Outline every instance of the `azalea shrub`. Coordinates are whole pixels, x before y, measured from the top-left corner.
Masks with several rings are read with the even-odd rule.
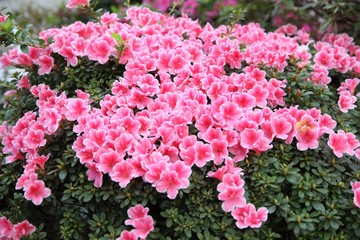
[[[207,24],[203,26],[187,16],[176,17],[152,11],[144,7],[129,7],[123,20],[107,12],[86,23],[77,22],[58,28],[47,29],[36,35],[28,28],[19,27],[11,14],[0,17],[1,42],[6,45],[16,43],[17,47],[2,55],[0,62],[3,68],[12,67],[17,69],[4,86],[9,87],[4,97],[0,130],[2,157],[0,180],[0,237],[4,239],[212,239],[355,239],[360,237],[360,143],[358,139],[360,55],[360,47],[346,34],[328,34],[320,41],[314,41],[308,33],[290,24],[282,26],[273,32],[266,32],[257,22],[241,25],[235,22],[217,27]],[[88,0],[72,0],[67,3],[68,8],[91,8]]]

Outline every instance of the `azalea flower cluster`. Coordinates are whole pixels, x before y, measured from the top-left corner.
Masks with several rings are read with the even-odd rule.
[[[23,221],[14,225],[12,222],[5,217],[0,217],[0,239],[5,240],[19,240],[23,237],[24,237],[28,236],[34,232],[35,232],[36,228],[26,220]]]
[[[146,239],[147,235],[154,229],[154,225],[153,227],[154,222],[152,217],[148,215],[149,208],[145,208],[140,204],[136,205],[136,206],[129,208],[127,212],[130,219],[126,220],[125,223],[126,225],[130,225],[135,228],[131,231],[123,230],[119,238],[116,239],[120,240],[129,240]]]
[[[79,59],[85,57],[100,64],[115,61],[126,66],[123,75],[114,81],[111,90],[100,102],[98,107],[93,107],[89,94],[77,89],[77,97],[68,98],[64,92],[59,93],[44,84],[32,86],[25,74],[18,84],[18,88],[28,88],[37,100],[38,113],[28,112],[13,126],[2,125],[0,129],[4,153],[9,155],[6,159],[7,163],[25,159],[24,172],[18,180],[16,188],[25,190],[25,198],[38,205],[52,193],[38,176],[38,171],[44,171],[44,165],[51,159],[51,155],[40,155],[40,150],[45,147],[50,136],[54,135],[68,122],[76,122],[73,131],[78,135],[72,147],[81,164],[86,166],[88,180],[93,181],[97,188],[102,186],[105,173],[123,189],[135,178],[140,178],[161,193],[166,193],[169,199],[175,199],[181,189],[189,188],[192,168],[201,168],[208,164],[219,169],[207,175],[220,181],[217,188],[223,210],[232,214],[239,228],[251,227],[257,228],[267,219],[268,209],[261,207],[257,210],[254,205],[246,202],[242,170],[234,165],[252,154],[260,154],[272,148],[273,141],[280,140],[290,145],[295,139],[297,148],[302,151],[318,148],[320,139],[329,136],[328,145],[338,158],[346,154],[360,158],[360,142],[353,133],[335,132],[336,122],[328,115],[315,108],[303,110],[296,106],[284,107],[286,80],[268,76],[265,69],[282,72],[290,63],[301,69],[308,65],[314,65],[313,74],[308,80],[324,85],[329,82],[328,69],[359,75],[360,61],[357,47],[343,34],[336,40],[329,38],[314,45],[318,52],[314,56],[308,51],[309,35],[293,26],[286,26],[273,33],[267,33],[257,24],[235,25],[231,34],[226,26],[214,28],[209,24],[203,27],[186,16],[178,18],[170,17],[139,7],[133,7],[127,10],[127,22],[120,22],[115,14],[104,13],[99,23],[85,23],[77,22],[72,25],[45,30],[39,36],[45,40],[52,39],[46,48],[30,47],[28,53],[12,50],[0,59],[1,65],[38,66],[38,75],[50,74],[57,66],[53,57],[54,52],[65,58],[69,67],[79,65]],[[131,232],[123,232],[124,239],[145,238],[152,228],[153,220],[142,206],[136,206],[128,211],[130,219],[125,224],[134,226],[135,230]],[[355,89],[360,80],[356,78],[346,80],[339,89],[340,97],[351,93],[351,101],[340,105],[342,111],[354,108]],[[88,1],[71,1],[71,5],[88,4]],[[338,60],[326,61],[330,58]]]

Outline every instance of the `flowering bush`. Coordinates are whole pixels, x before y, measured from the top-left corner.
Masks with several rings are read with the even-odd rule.
[[[293,238],[353,239],[359,237],[360,174],[359,170],[360,148],[357,119],[360,115],[357,101],[360,70],[360,48],[346,35],[327,34],[322,41],[314,42],[308,34],[291,24],[267,33],[256,23],[214,27],[208,24],[203,27],[185,15],[177,18],[154,12],[142,7],[130,7],[126,13],[126,19],[120,21],[116,14],[105,13],[95,22],[76,22],[71,25],[44,30],[36,37],[23,33],[30,30],[17,27],[12,17],[5,18],[1,26],[3,43],[17,42],[22,49],[14,48],[0,58],[3,67],[14,66],[22,70],[13,75],[14,88],[6,94],[5,118],[0,128],[4,158],[0,175],[1,223],[10,230],[0,231],[1,237],[10,238],[19,232],[11,222],[25,221],[26,229],[19,235],[37,239],[188,239],[252,239]],[[70,1],[68,7],[89,7],[89,1]]]

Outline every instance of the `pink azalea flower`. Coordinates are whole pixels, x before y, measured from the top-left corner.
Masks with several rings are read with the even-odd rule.
[[[138,204],[133,207],[129,208],[127,211],[128,216],[130,219],[131,220],[126,220],[125,223],[127,225],[132,225],[133,223],[132,219],[133,220],[137,219],[141,219],[148,215],[149,209],[150,208],[145,208],[140,204]]]
[[[357,100],[357,98],[356,97],[351,95],[350,92],[346,91],[343,91],[340,96],[338,101],[338,105],[340,109],[341,112],[346,113],[349,111],[347,110],[353,109],[356,107],[355,103]]]
[[[236,226],[241,229],[247,228],[248,226],[245,221],[248,216],[253,212],[255,211],[255,206],[252,204],[247,204],[243,206],[235,208],[231,213],[231,214],[234,218],[236,221]]]
[[[80,117],[87,114],[89,112],[90,108],[90,107],[87,103],[87,101],[79,98],[70,98],[72,99],[68,99],[66,104],[65,107],[66,108],[65,115],[66,119],[70,121],[74,121],[78,119]]]
[[[240,135],[241,139],[241,143],[240,141],[241,146],[248,149],[252,149],[258,145],[260,141],[260,140],[263,136],[263,132],[261,130],[257,130],[252,128],[248,129],[243,130]]]
[[[13,230],[13,225],[11,221],[10,221],[5,217],[0,217],[0,239],[10,239],[12,238]]]
[[[30,88],[30,83],[27,75],[23,75],[25,76],[22,76],[20,80],[18,82],[16,86],[19,88],[31,89]]]
[[[318,148],[319,144],[318,139],[318,133],[317,129],[312,129],[308,128],[305,132],[298,132],[296,136],[296,137],[299,142],[297,143],[297,147],[300,151],[304,151],[308,149],[308,148],[313,149],[314,149]]]
[[[158,162],[149,166],[147,166],[148,170],[145,175],[144,178],[146,181],[152,184],[154,185],[152,186],[156,186],[157,182],[160,180],[161,174],[165,169],[166,169],[167,165],[166,161],[158,161]]]
[[[120,237],[115,240],[138,240],[138,236],[136,232],[134,230],[130,231],[124,230],[123,232],[122,230]]]
[[[133,173],[133,169],[131,165],[131,164],[126,161],[121,161],[115,165],[112,170],[110,174],[111,179],[116,182],[118,182],[121,187],[124,188],[129,184],[134,175]]]
[[[68,4],[65,6],[70,9],[77,7],[84,7],[88,5],[89,5],[90,1],[91,0],[69,0]]]
[[[167,196],[171,199],[175,199],[178,193],[178,190],[182,188],[186,188],[190,185],[189,184],[188,178],[184,180],[179,178],[178,173],[174,170],[166,169],[168,170],[164,170],[161,174],[160,179],[156,185],[156,189],[158,192],[163,193],[167,192]]]
[[[282,139],[287,139],[288,135],[288,134],[291,130],[293,126],[292,125],[286,118],[280,117],[278,118],[274,118],[271,120],[271,124],[273,127],[276,137]]]
[[[359,208],[360,208],[360,182],[351,182],[352,189],[354,193],[354,197],[353,201],[355,205]]]
[[[241,187],[237,187],[227,186],[218,196],[219,200],[223,201],[222,205],[222,209],[226,212],[230,212],[234,210],[236,206],[237,207],[241,207],[245,205],[246,204],[246,200],[244,196],[245,192],[245,190]]]
[[[122,160],[122,159],[119,154],[115,151],[107,151],[109,152],[105,152],[100,155],[99,170],[104,173],[112,173],[116,164],[121,162]],[[128,169],[129,169],[128,165],[127,168]],[[120,165],[119,166],[121,169]],[[123,167],[125,167],[124,165]],[[120,170],[119,168],[118,170]],[[123,170],[125,170],[124,168]]]
[[[88,169],[86,173],[87,173],[88,179],[90,181],[95,180],[94,182],[94,186],[99,188],[102,186],[103,180],[103,175],[101,171],[99,169],[97,164],[93,162],[89,162],[85,164]]]
[[[214,157],[215,155],[214,162],[214,163],[218,165],[222,163],[224,159],[228,156],[228,148],[227,150],[228,144],[226,140],[221,140],[215,139],[211,141],[210,145],[213,151]]]
[[[256,101],[257,103],[256,97],[253,96],[248,93],[240,93],[235,95],[234,94],[233,101],[241,108],[251,108],[256,106]]]
[[[100,62],[98,63],[104,64],[108,61],[110,56],[113,49],[112,48],[111,43],[102,38],[98,38],[93,40],[89,43],[89,44],[86,49],[86,53],[88,56],[90,60],[94,60]],[[112,45],[114,44],[113,42]]]
[[[30,200],[36,205],[40,205],[42,203],[43,199],[49,197],[51,194],[51,190],[48,188],[46,188],[44,182],[40,180],[36,180],[29,186],[28,186],[26,190],[24,195],[25,199]]]
[[[248,226],[252,228],[259,228],[263,222],[267,220],[268,211],[266,208],[262,207],[256,211],[252,211],[245,219],[245,224]]]
[[[25,146],[30,149],[37,149],[40,147],[45,146],[46,142],[45,136],[43,131],[41,130],[36,130],[30,129],[28,133],[26,135],[23,140]]]
[[[249,227],[254,228],[258,228],[261,226],[262,222],[267,220],[268,211],[266,208],[262,207],[257,210],[259,211],[256,211],[255,206],[252,204],[246,204],[246,205],[242,207],[238,207],[231,213],[234,218],[236,222],[237,227],[241,229]]]
[[[348,142],[348,138],[345,132],[341,130],[339,130],[337,134],[335,133],[331,134],[327,143],[333,151],[335,155],[339,158],[341,158],[342,157],[344,153],[348,152],[350,148],[350,144]]]
[[[133,230],[140,238],[145,239],[150,232],[154,230],[154,222],[152,217],[150,216],[145,216],[144,218],[138,219],[133,220],[132,226],[134,227],[134,230]]]
[[[201,142],[197,142],[195,145],[196,158],[195,165],[201,168],[202,167],[205,165],[206,165],[206,163],[215,158],[215,155],[213,154],[213,150],[211,146],[212,145],[205,144]]]
[[[47,55],[42,55],[44,56],[39,57],[37,61],[36,62],[39,66],[38,74],[40,75],[49,74],[51,71],[54,65],[54,59],[51,57]]]
[[[15,240],[19,240],[23,237],[29,236],[31,234],[36,231],[36,227],[31,224],[26,220],[24,221],[22,221],[22,222],[15,225],[14,224],[13,231],[13,239]]]
[[[137,236],[143,239],[145,239],[150,232],[154,229],[154,222],[152,217],[148,215],[147,214],[149,210],[148,208],[144,208],[141,204],[137,204],[136,206],[129,208],[127,212],[130,219],[126,220],[125,223],[126,225],[130,225],[134,227],[134,230],[132,230],[136,235]]]

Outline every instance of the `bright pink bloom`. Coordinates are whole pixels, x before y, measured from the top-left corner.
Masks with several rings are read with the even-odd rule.
[[[66,119],[70,121],[74,121],[78,119],[80,117],[85,115],[89,112],[90,108],[90,107],[87,103],[87,101],[79,98],[70,98],[69,100],[68,98],[65,108],[66,108],[65,115]]]
[[[38,73],[40,75],[49,74],[51,71],[54,65],[54,59],[51,57],[47,55],[44,55],[40,57],[39,58],[36,62],[39,66]]]
[[[134,231],[140,238],[145,239],[150,232],[154,230],[154,222],[152,217],[150,216],[145,216],[144,218],[138,219],[133,220],[132,226],[134,227]]]
[[[305,115],[299,120],[301,121],[296,122],[295,127],[297,132],[296,133],[296,137],[299,142],[297,144],[297,148],[302,151],[304,151],[308,149],[308,148],[312,149],[316,149],[318,147],[319,143],[318,141],[319,137],[318,125],[313,118],[309,115]]]
[[[256,98],[252,95],[248,94],[250,93],[243,93],[245,92],[234,95],[233,100],[240,108],[251,108],[256,106],[256,102],[257,102]]]
[[[87,173],[88,179],[90,181],[95,180],[94,182],[94,186],[99,188],[102,186],[103,180],[103,175],[101,171],[99,169],[97,164],[93,162],[86,163],[86,165],[88,169],[86,173]]]
[[[154,222],[152,217],[148,215],[147,214],[149,210],[148,208],[144,208],[141,204],[137,204],[136,206],[129,208],[127,212],[130,219],[126,220],[125,223],[127,225],[132,225],[134,228],[133,232],[138,236],[141,238],[145,239],[150,232],[154,229]]]
[[[245,224],[250,227],[253,228],[258,228],[261,226],[262,222],[266,221],[267,219],[268,214],[268,210],[266,208],[262,207],[255,211],[250,212],[249,216],[245,219]]]
[[[25,191],[24,197],[28,200],[31,200],[35,205],[39,205],[42,203],[43,199],[49,197],[51,194],[51,190],[48,188],[46,188],[44,182],[41,180],[35,180],[30,186],[29,185]]]
[[[257,130],[252,128],[248,129],[243,130],[240,135],[241,139],[241,143],[240,141],[241,146],[248,149],[252,149],[258,145],[260,141],[263,136],[263,132],[261,130]]]
[[[113,50],[112,47],[109,42],[101,38],[97,38],[90,42],[91,43],[87,46],[86,51],[87,54],[89,59],[92,60],[98,61],[99,63],[104,64],[108,61],[112,51]]]
[[[130,231],[124,230],[123,232],[122,230],[120,237],[115,240],[138,240],[138,236],[134,230]]]
[[[124,188],[129,184],[134,175],[132,166],[131,165],[131,164],[126,161],[120,161],[120,162],[116,164],[113,168],[111,173],[110,174],[111,179],[116,182],[118,182],[121,187]]]
[[[171,170],[167,169],[162,172],[159,180],[156,186],[156,190],[161,193],[167,192],[167,196],[171,199],[175,199],[178,193],[178,190],[183,188],[187,188],[189,185],[189,180],[187,179],[180,179],[178,174],[175,170]]]
[[[129,208],[127,211],[128,216],[130,219],[125,221],[126,226],[127,225],[131,225],[133,224],[132,220],[139,219],[141,219],[145,217],[149,211],[149,208],[145,208],[140,204],[138,204],[133,207]]]
[[[300,151],[304,151],[308,149],[308,148],[313,149],[314,149],[318,148],[319,144],[318,139],[318,133],[317,129],[312,129],[308,128],[305,132],[298,132],[296,136],[296,137],[299,142],[297,143],[297,147]]]
[[[0,23],[2,23],[6,21],[7,17],[8,16],[2,15],[0,17]]]
[[[30,129],[26,136],[24,137],[23,141],[25,146],[30,149],[37,149],[40,147],[45,146],[46,142],[45,136],[43,131],[41,130],[36,130]]]
[[[288,135],[292,128],[292,124],[285,118],[281,117],[277,118],[273,118],[271,121],[271,124],[273,127],[276,137],[282,139],[287,139]]]
[[[246,200],[244,196],[245,192],[245,190],[241,187],[237,187],[227,186],[218,196],[219,200],[223,201],[222,205],[222,209],[226,212],[228,212],[232,211],[237,207],[241,207],[245,205],[246,204]]]
[[[257,84],[247,93],[251,94],[254,98],[255,96],[256,101],[256,105],[260,107],[265,107],[267,104],[267,99],[269,95],[269,91],[261,86]]]
[[[211,145],[205,144],[201,142],[197,142],[195,145],[195,151],[197,155],[196,158],[195,165],[199,167],[203,167],[206,163],[215,158],[215,156],[213,153],[213,151]]]
[[[355,103],[357,100],[358,99],[354,96],[352,96],[350,92],[346,91],[343,91],[340,96],[338,101],[338,105],[340,109],[341,112],[347,113],[349,111],[347,110],[353,109],[356,107]]]
[[[354,197],[353,201],[355,205],[359,208],[360,208],[360,182],[351,182],[352,189],[354,193]]]
[[[113,169],[116,164],[122,161],[122,159],[119,154],[115,151],[109,151],[105,152],[100,155],[99,170],[103,172],[104,173],[112,173],[114,169]],[[128,166],[127,169],[129,168]],[[118,170],[120,170],[119,168]]]
[[[348,152],[350,148],[350,144],[348,142],[348,138],[345,132],[341,130],[339,130],[337,134],[335,133],[331,134],[327,143],[333,151],[335,155],[339,158],[341,158],[342,157],[344,153]]]
[[[0,239],[11,239],[12,237],[13,225],[11,221],[10,221],[5,217],[0,217]]]
[[[222,163],[224,159],[228,156],[228,148],[227,150],[228,145],[226,140],[221,140],[215,139],[211,141],[210,145],[213,151],[214,157],[214,163],[218,165]]]
[[[146,181],[152,184],[154,185],[152,186],[156,186],[157,183],[160,179],[162,171],[166,169],[167,165],[166,161],[158,161],[158,162],[153,164],[149,166],[147,166],[148,170],[145,175],[144,178]]]
[[[16,86],[19,88],[31,89],[30,88],[30,83],[27,75],[23,75],[25,76],[22,76],[20,80],[18,82]]]
[[[31,224],[26,220],[14,225],[13,230],[13,240],[19,240],[23,237],[29,236],[31,234],[36,231],[36,227]]]
[[[261,226],[262,222],[267,220],[268,211],[266,208],[262,207],[257,210],[259,211],[256,211],[255,206],[252,204],[247,204],[243,207],[239,207],[232,211],[232,215],[236,221],[236,223],[237,227],[241,229],[249,227],[254,228],[258,228]]]
[[[77,7],[84,7],[88,5],[89,5],[90,1],[91,0],[69,0],[68,4],[65,6],[70,9]]]

